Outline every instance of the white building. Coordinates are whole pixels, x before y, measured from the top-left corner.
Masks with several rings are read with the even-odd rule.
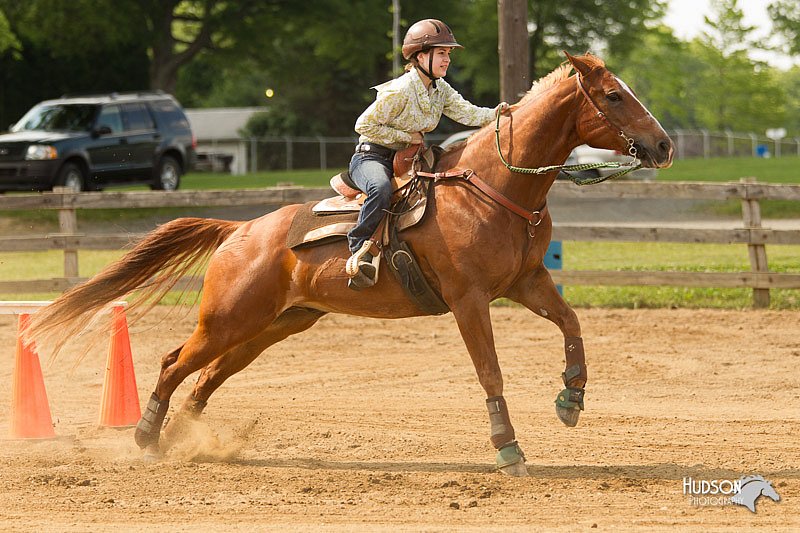
[[[197,151],[200,156],[214,154],[213,161],[221,155],[233,156],[230,167],[232,174],[239,175],[247,173],[248,167],[249,140],[241,137],[240,132],[253,114],[266,111],[267,107],[250,107],[246,108],[224,108],[184,109],[197,141]]]

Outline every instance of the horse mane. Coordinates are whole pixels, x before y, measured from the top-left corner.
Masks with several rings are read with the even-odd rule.
[[[571,62],[565,61],[548,74],[533,82],[530,90],[522,97],[518,103],[520,105],[527,102],[561,82],[569,78],[572,68]],[[600,58],[588,53],[587,54],[575,57],[587,64],[591,69],[605,67],[604,61]]]
[[[565,61],[549,73],[533,82],[531,87],[528,91],[519,101],[516,105],[520,106],[534,99],[538,96],[554,86],[570,77],[572,66],[568,61]],[[605,67],[604,61],[600,58],[588,53],[577,57],[592,68]],[[450,146],[443,153],[450,153],[464,148],[466,144],[475,134]]]
[[[742,488],[743,487],[747,484],[754,481],[759,481],[764,482],[769,484],[769,480],[768,482],[763,476],[759,475],[751,475],[746,477],[745,477],[740,480],[741,484]]]

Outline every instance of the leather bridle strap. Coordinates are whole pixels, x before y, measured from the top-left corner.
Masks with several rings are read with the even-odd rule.
[[[578,86],[583,95],[595,110],[597,116],[613,131],[617,131],[619,136],[620,136],[627,142],[629,155],[635,159],[637,156],[637,151],[634,145],[635,144],[635,140],[627,136],[622,129],[613,124],[604,112],[601,111],[586,89],[583,83],[583,76],[579,73],[576,77]]]
[[[480,178],[470,169],[465,170],[433,173],[417,171],[416,175],[438,181],[450,179],[462,179],[474,186],[486,195],[510,211],[528,221],[529,225],[534,227],[539,225],[547,214],[547,207],[546,203],[537,210],[531,211],[526,209],[513,201],[492,187]]]

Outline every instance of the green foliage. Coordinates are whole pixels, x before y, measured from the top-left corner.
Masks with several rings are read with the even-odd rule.
[[[768,5],[768,11],[774,23],[775,29],[782,34],[788,45],[789,51],[795,54],[800,53],[800,4],[795,0],[778,0]]]
[[[272,135],[351,135],[354,120],[374,98],[373,86],[391,77],[391,2],[368,0],[243,0],[235,2],[127,0],[0,0],[0,126],[7,125],[39,100],[69,92],[119,91],[152,87],[173,91],[186,107],[239,106],[267,106],[270,114],[253,127]],[[746,51],[757,45],[742,20],[739,0],[715,0],[705,36],[689,43],[677,39],[669,29],[659,24],[666,0],[531,0],[528,5],[530,36],[531,81],[547,73],[564,60],[561,50],[579,53],[590,50],[604,57],[611,68],[627,80],[666,128],[695,128],[763,131],[767,127],[785,126],[792,136],[800,135],[800,68],[783,73],[748,58]],[[432,17],[447,21],[466,50],[455,51],[448,80],[468,99],[480,105],[494,105],[498,99],[497,8],[496,0],[402,0],[402,34],[416,20]],[[795,0],[774,0],[769,8],[777,29],[795,53],[800,52],[800,8]],[[274,99],[263,96],[266,88],[275,90]],[[445,120],[440,132],[450,131],[451,125]]]
[[[21,46],[17,38],[12,31],[8,21],[4,13],[0,9],[0,54],[9,49],[17,49]]]
[[[677,40],[669,29],[662,26],[645,33],[640,46],[631,52],[625,61],[612,54],[610,66],[621,64],[619,73],[634,88],[663,126],[669,129],[706,129],[714,131],[762,131],[769,127],[786,124],[788,120],[798,122],[790,102],[790,95],[800,95],[800,79],[779,74],[775,69],[749,58],[747,52],[757,45],[751,37],[753,28],[743,24],[743,15],[737,0],[717,0],[712,4],[713,16],[705,18],[707,28],[702,36],[687,43]]]

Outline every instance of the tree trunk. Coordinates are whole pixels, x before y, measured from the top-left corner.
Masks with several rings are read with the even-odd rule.
[[[527,0],[498,0],[498,27],[499,38],[498,42],[500,69],[500,96],[501,100],[511,103],[517,102],[530,86],[527,20]]]

